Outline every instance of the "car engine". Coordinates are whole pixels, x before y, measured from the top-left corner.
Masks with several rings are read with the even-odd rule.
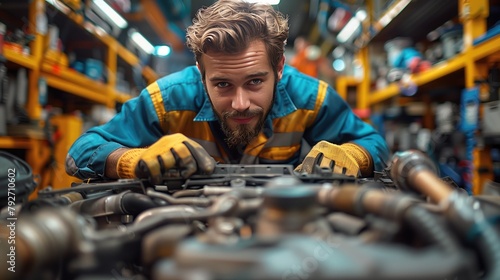
[[[325,279],[500,279],[500,200],[498,195],[470,195],[447,178],[441,178],[431,160],[418,151],[406,151],[395,154],[385,170],[375,173],[374,178],[357,178],[333,173],[327,168],[317,166],[312,174],[298,174],[289,165],[218,165],[212,175],[195,175],[187,179],[176,177],[174,172],[165,177],[163,185],[153,185],[146,180],[89,181],[77,183],[66,189],[40,191],[36,199],[16,205],[15,244],[15,273],[6,273],[10,261],[8,240],[13,230],[9,226],[9,207],[2,208],[0,233],[1,259],[2,274],[9,279]]]

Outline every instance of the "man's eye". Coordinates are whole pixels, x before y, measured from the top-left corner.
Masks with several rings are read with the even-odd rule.
[[[222,88],[228,87],[230,85],[226,82],[220,82],[216,84],[217,87]]]
[[[255,85],[261,84],[262,82],[262,80],[260,79],[252,79],[250,82],[250,84]]]

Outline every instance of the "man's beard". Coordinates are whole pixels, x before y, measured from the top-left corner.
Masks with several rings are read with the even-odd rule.
[[[222,130],[226,137],[225,141],[230,148],[234,148],[239,145],[246,146],[253,139],[258,136],[264,124],[267,114],[270,112],[268,111],[265,115],[262,109],[252,110],[253,111],[248,110],[244,112],[232,111],[234,112],[224,112],[219,118]],[[245,118],[254,117],[258,117],[258,121],[256,125],[252,128],[250,124],[243,124],[237,125],[235,129],[231,129],[228,123],[228,119],[234,117],[240,117]]]
[[[258,136],[264,125],[266,119],[274,103],[276,94],[276,82],[273,88],[273,97],[266,113],[263,109],[247,110],[243,112],[234,111],[230,112],[223,112],[222,115],[216,110],[209,96],[209,99],[211,103],[213,110],[218,118],[221,125],[221,129],[226,137],[225,141],[230,148],[234,148],[240,146],[245,146],[249,144],[254,138]],[[234,130],[229,126],[228,119],[232,117],[240,117],[245,118],[254,117],[258,117],[258,121],[256,125],[252,128],[249,124],[244,124],[238,125]]]

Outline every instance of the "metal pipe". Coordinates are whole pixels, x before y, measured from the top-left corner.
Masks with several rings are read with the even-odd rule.
[[[144,220],[149,218],[153,216],[159,216],[167,218],[174,216],[187,216],[199,212],[194,208],[190,206],[184,205],[172,205],[168,206],[159,207],[147,210],[138,215],[134,221],[134,224],[140,223]]]
[[[212,205],[213,201],[211,199],[207,198],[198,197],[180,198],[176,198],[170,195],[164,193],[158,192],[150,188],[147,189],[147,194],[148,196],[158,198],[163,200],[170,204],[175,205],[180,205],[180,204],[196,206],[203,207],[207,207],[211,205]]]
[[[392,160],[391,175],[395,184],[400,188],[404,190],[413,190],[428,196],[433,202],[439,203],[449,197],[454,190],[453,188],[442,181],[438,176],[438,171],[436,166],[429,158],[419,151],[415,150],[408,150],[410,151],[400,152],[395,154]]]
[[[77,201],[69,205],[69,208],[73,210],[78,213],[85,214],[89,215],[93,217],[99,217],[111,215],[115,214],[122,215],[127,214],[122,207],[121,203],[123,196],[127,194],[130,191],[126,191],[115,195],[106,196],[93,199],[89,199]]]
[[[202,195],[204,191],[203,189],[189,189],[187,190],[179,190],[172,194],[172,197],[177,198],[189,196],[194,196],[196,197]]]
[[[19,219],[15,229],[16,235],[15,268],[16,266],[15,279],[38,279],[40,272],[50,268],[72,254],[77,254],[80,244],[83,239],[82,230],[85,224],[83,218],[67,208],[46,208],[38,211],[33,214],[28,214]],[[2,231],[9,228],[2,226],[0,229],[0,236],[4,235]],[[0,244],[7,244],[7,242],[0,240]],[[2,263],[0,266],[1,269],[7,263]]]

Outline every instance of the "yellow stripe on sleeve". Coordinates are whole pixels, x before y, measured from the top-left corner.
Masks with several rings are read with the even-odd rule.
[[[309,118],[310,123],[308,123],[308,125],[309,127],[316,118],[324,101],[326,95],[328,84],[325,82],[320,80],[319,83],[318,88],[318,92],[316,100],[315,107],[313,113],[312,118]]]
[[[160,125],[164,133],[168,133],[168,116],[165,109],[161,92],[159,86],[157,82],[154,82],[147,87],[147,91],[149,92],[151,99],[157,115],[160,122]]]

